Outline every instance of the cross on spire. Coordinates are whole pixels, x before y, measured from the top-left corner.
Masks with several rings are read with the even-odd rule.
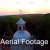
[[[22,10],[20,8],[20,16],[22,14]]]

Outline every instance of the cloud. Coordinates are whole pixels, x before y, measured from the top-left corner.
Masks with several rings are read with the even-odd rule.
[[[30,2],[28,3],[30,4],[36,4],[32,1]]]
[[[19,2],[15,2],[15,4],[22,4]]]

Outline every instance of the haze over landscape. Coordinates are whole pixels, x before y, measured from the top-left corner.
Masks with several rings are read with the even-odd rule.
[[[16,15],[19,14],[19,10],[22,9],[22,14],[43,14],[50,13],[50,0],[0,0],[0,15],[14,15],[12,14]]]

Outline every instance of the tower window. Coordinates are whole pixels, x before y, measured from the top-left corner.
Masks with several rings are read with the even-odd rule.
[[[21,27],[22,26],[19,26],[19,30],[22,30]]]

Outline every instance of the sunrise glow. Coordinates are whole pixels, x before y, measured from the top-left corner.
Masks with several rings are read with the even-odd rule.
[[[50,0],[0,0],[0,15],[8,15],[15,14],[19,14],[20,7],[22,9],[22,13],[25,14],[29,14],[42,13],[50,13]]]

